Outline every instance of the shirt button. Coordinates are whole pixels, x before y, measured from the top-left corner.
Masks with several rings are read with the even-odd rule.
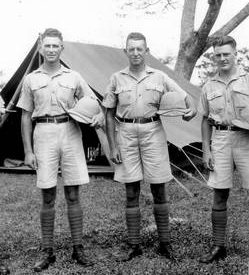
[[[139,94],[139,97],[141,97],[141,94]]]

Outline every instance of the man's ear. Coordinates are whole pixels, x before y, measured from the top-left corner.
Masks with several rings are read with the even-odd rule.
[[[150,50],[147,46],[146,50],[146,54],[149,54]]]
[[[123,50],[123,51],[126,55],[127,53],[127,51],[125,47]]]

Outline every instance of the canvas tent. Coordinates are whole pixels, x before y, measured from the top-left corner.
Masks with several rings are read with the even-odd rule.
[[[112,73],[127,66],[127,59],[121,49],[99,45],[87,44],[72,42],[65,42],[65,48],[62,54],[61,59],[62,63],[71,68],[79,72],[87,82],[92,89],[100,99],[103,97],[104,91],[107,84]],[[7,108],[12,109],[16,109],[17,113],[6,114],[0,125],[0,147],[1,152],[0,161],[1,166],[5,158],[23,159],[23,150],[21,138],[20,121],[21,110],[18,110],[15,106],[18,99],[23,77],[28,73],[37,68],[41,62],[41,58],[37,51],[37,44],[36,42],[25,59],[12,77],[2,90],[1,94],[6,103]],[[184,121],[178,117],[167,118],[163,117],[162,119],[169,143],[180,149],[184,148],[194,143],[201,141],[200,128],[200,117],[198,116],[189,122]],[[172,78],[177,81],[180,86],[191,95],[197,103],[200,92],[199,88],[191,84],[186,80],[178,76],[171,70],[164,65],[151,55],[148,55],[148,65],[154,68],[162,70]],[[97,137],[93,129],[88,128],[83,129],[83,140],[85,143],[84,136],[92,143]],[[106,138],[102,133],[98,133],[98,137],[106,154],[108,149]]]

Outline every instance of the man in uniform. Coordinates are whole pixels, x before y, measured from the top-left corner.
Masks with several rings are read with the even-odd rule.
[[[145,62],[145,58],[149,51],[147,45],[145,36],[140,33],[131,33],[127,36],[125,53],[129,61],[129,67],[113,74],[108,85],[103,102],[103,106],[107,108],[106,115],[107,131],[107,135],[110,147],[110,158],[115,165],[115,173],[114,180],[125,183],[126,191],[126,219],[128,231],[129,250],[124,260],[130,260],[135,257],[142,254],[140,243],[140,210],[139,205],[140,185],[140,181],[143,180],[150,183],[152,193],[154,200],[154,213],[157,226],[160,244],[158,252],[168,258],[170,258],[169,234],[169,215],[165,192],[165,182],[169,182],[172,178],[168,155],[167,140],[159,117],[157,114],[162,96],[167,92],[172,91],[178,94],[184,98],[187,108],[189,108],[183,118],[189,121],[196,113],[195,107],[187,94],[171,79],[161,71],[148,67]]]
[[[78,73],[63,66],[60,62],[60,56],[63,49],[63,42],[62,35],[57,29],[46,29],[44,33],[41,35],[40,50],[44,60],[43,64],[37,70],[26,76],[23,84],[21,96],[18,103],[18,107],[22,108],[22,134],[25,156],[25,164],[26,164],[37,170],[37,186],[41,188],[42,198],[42,205],[40,215],[42,239],[42,252],[39,259],[35,265],[34,270],[38,272],[46,268],[55,261],[55,255],[53,249],[53,235],[54,229],[56,189],[58,168],[60,163],[64,186],[64,191],[68,209],[68,217],[73,245],[73,251],[72,258],[82,265],[87,266],[93,263],[84,255],[82,243],[82,210],[79,197],[79,186],[88,183],[89,179],[83,147],[81,131],[78,124],[69,117],[65,110],[72,108],[77,100],[87,95],[96,98],[87,84]],[[100,126],[101,122],[101,115],[96,115],[92,120],[91,126]],[[35,123],[34,132],[33,131],[33,123]],[[33,133],[33,143],[32,140],[32,131]]]
[[[200,101],[200,112],[203,116],[202,123],[203,159],[204,166],[210,170],[208,185],[213,188],[214,193],[211,218],[212,222],[213,236],[214,245],[211,250],[200,258],[200,262],[204,263],[208,263],[225,258],[227,254],[225,246],[225,235],[227,220],[227,202],[229,195],[229,191],[233,186],[233,178],[234,164],[241,175],[243,187],[249,189],[249,130],[249,76],[246,72],[239,68],[236,62],[236,41],[230,36],[217,37],[213,44],[214,52],[214,56],[218,70],[217,74],[204,85]],[[212,137],[212,144],[210,149],[211,135]]]

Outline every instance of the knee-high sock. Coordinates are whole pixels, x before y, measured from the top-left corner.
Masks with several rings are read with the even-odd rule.
[[[227,209],[219,210],[212,209],[211,219],[212,219],[213,234],[214,244],[218,246],[224,246],[225,241],[225,237],[227,220]]]
[[[83,212],[80,203],[79,203],[71,205],[70,203],[68,206],[68,217],[71,233],[71,234],[73,245],[77,245],[82,244],[82,238],[83,232],[82,234],[83,224]]]
[[[53,248],[53,240],[54,228],[55,212],[54,208],[50,209],[42,209],[40,213],[41,230],[42,236],[42,247],[45,248]]]
[[[154,214],[157,227],[159,242],[162,243],[167,243],[170,241],[169,224],[169,212],[167,203],[162,203],[164,204],[154,204]]]
[[[138,207],[134,207],[130,208],[126,208],[126,220],[128,232],[128,242],[131,244],[139,244],[140,242],[140,223],[141,219],[140,208]]]

